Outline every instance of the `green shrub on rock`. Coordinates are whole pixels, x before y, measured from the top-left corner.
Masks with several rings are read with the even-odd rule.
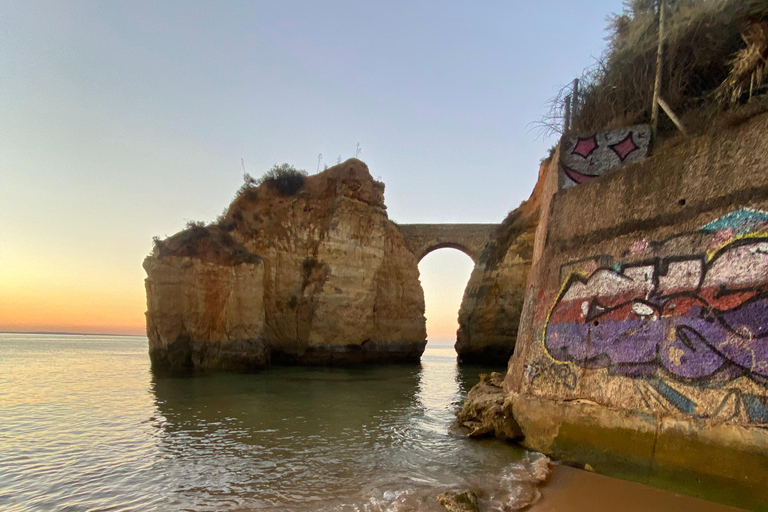
[[[264,183],[275,188],[283,195],[295,195],[303,186],[308,173],[303,170],[299,170],[286,163],[281,164],[275,164],[272,168],[256,181],[256,185]]]

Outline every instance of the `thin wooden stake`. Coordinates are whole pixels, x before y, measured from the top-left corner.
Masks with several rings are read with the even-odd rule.
[[[573,89],[572,98],[573,96],[572,105],[572,114],[571,125],[573,125],[573,118],[578,114],[579,102],[579,80],[577,77],[573,82]]]
[[[681,121],[668,104],[660,96],[658,99],[658,103],[664,111],[669,117],[680,131],[686,136],[688,136],[688,133],[685,128]]]
[[[653,97],[651,129],[651,140],[654,145],[657,138],[659,114],[659,99],[662,82],[663,56],[664,33],[665,21],[665,8],[666,0],[660,0],[657,58],[656,72]]]
[[[571,105],[571,97],[570,95],[565,98],[564,128],[563,133],[565,134],[569,131],[570,127]]]

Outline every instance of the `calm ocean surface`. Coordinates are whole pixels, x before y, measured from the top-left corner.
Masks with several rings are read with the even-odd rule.
[[[516,493],[514,473],[526,464],[526,452],[495,441],[470,441],[451,431],[454,413],[479,374],[500,368],[458,367],[452,346],[428,346],[420,365],[368,367],[353,369],[280,367],[253,374],[217,374],[179,378],[154,376],[150,369],[146,337],[0,334],[0,510],[7,512],[34,511],[243,511],[247,510],[330,511],[439,510],[434,497],[451,486],[485,487],[489,496],[500,491]]]

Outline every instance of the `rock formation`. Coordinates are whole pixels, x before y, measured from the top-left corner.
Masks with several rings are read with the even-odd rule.
[[[268,365],[270,355],[263,336],[264,327],[263,284],[264,266],[261,258],[251,253],[233,239],[232,235],[216,226],[206,228],[196,226],[156,244],[154,254],[145,260],[147,301],[147,330],[150,346],[150,355],[153,365],[161,367],[192,367],[238,369],[250,369]]]
[[[454,489],[444,492],[436,498],[447,512],[476,512],[480,510],[491,512],[510,512],[520,510],[526,510],[540,499],[541,495],[539,487],[545,483],[550,473],[550,462],[549,458],[540,454],[529,452],[520,460],[510,465],[500,473],[484,476],[482,482],[477,482],[472,488],[462,489]]]
[[[480,382],[471,389],[461,409],[457,414],[458,423],[468,431],[468,436],[473,438],[478,437],[490,436],[507,441],[512,441],[522,437],[522,432],[512,416],[511,402],[506,401],[507,396],[502,387],[505,374],[494,372],[490,374],[481,374]]]
[[[384,185],[372,179],[365,164],[353,158],[316,175],[307,177],[296,195],[284,195],[271,183],[243,188],[217,225],[192,228],[158,243],[153,254],[146,259],[148,308],[147,319],[150,353],[154,365],[238,368],[254,368],[274,362],[297,364],[345,364],[363,362],[418,361],[426,343],[424,301],[415,258],[406,247],[396,225],[387,218],[383,197]]]
[[[477,495],[472,490],[451,490],[440,494],[437,498],[438,503],[443,506],[447,512],[479,512]]]
[[[525,292],[525,285],[530,269],[533,252],[535,230],[538,223],[541,195],[541,183],[549,167],[545,161],[540,168],[538,182],[530,198],[510,213],[501,225],[495,237],[484,249],[470,276],[462,301],[459,313],[459,326],[455,347],[462,362],[504,365],[511,355],[515,345]]]

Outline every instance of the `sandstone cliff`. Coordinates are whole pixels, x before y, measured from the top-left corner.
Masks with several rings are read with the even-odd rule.
[[[540,166],[538,181],[530,198],[510,213],[501,225],[495,237],[485,248],[471,275],[464,293],[459,313],[459,326],[455,347],[461,361],[500,365],[504,365],[511,355],[515,345],[525,293],[525,286],[532,260],[535,232],[539,216],[542,180],[549,171],[548,160]]]
[[[145,260],[147,301],[147,332],[150,344],[150,355],[153,365],[164,367],[192,367],[238,369],[260,368],[269,363],[269,353],[264,342],[263,277],[263,263],[259,257],[249,252],[232,238],[231,234],[213,226],[208,228],[194,227],[156,244],[154,254]]]
[[[147,321],[152,363],[165,366],[246,367],[265,366],[269,361],[300,364],[325,364],[419,360],[426,343],[423,293],[419,283],[417,261],[407,249],[397,228],[387,217],[383,197],[384,185],[372,179],[365,164],[354,158],[307,179],[295,195],[285,195],[268,183],[241,190],[217,226],[199,227],[161,242],[146,262],[148,304]]]

